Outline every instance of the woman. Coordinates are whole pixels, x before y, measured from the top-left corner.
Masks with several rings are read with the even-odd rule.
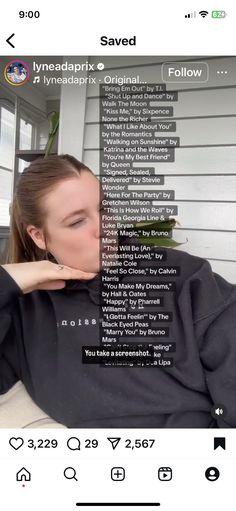
[[[236,421],[236,288],[221,277],[213,273],[208,262],[183,252],[167,249],[161,268],[177,268],[179,276],[172,280],[172,292],[165,292],[161,306],[156,308],[156,312],[163,312],[163,318],[159,315],[159,324],[165,327],[165,316],[169,319],[169,341],[175,343],[174,366],[169,368],[139,367],[107,367],[96,364],[82,363],[82,346],[99,346],[99,326],[102,299],[99,284],[102,271],[100,259],[100,231],[101,201],[99,181],[88,168],[69,155],[60,155],[34,161],[19,178],[11,212],[11,228],[8,261],[0,267],[0,319],[1,323],[0,344],[0,392],[5,393],[18,379],[22,381],[35,403],[51,417],[68,427],[145,427],[236,427]],[[211,416],[212,407],[224,405],[224,416]],[[153,281],[167,281],[162,271],[162,277],[153,277]],[[114,240],[120,247],[120,236]]]

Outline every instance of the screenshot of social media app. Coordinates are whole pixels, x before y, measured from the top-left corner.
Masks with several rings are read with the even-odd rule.
[[[60,510],[130,509],[197,510],[211,506],[216,510],[233,509],[236,411],[236,240],[235,236],[236,190],[235,158],[236,154],[236,59],[232,41],[235,13],[226,5],[180,6],[173,11],[149,6],[149,25],[138,13],[135,21],[130,6],[126,6],[126,19],[120,11],[105,22],[108,5],[105,1],[103,11],[96,6],[74,6],[69,2],[67,10],[59,8],[57,17],[51,6],[40,5],[3,8],[2,43],[0,58],[0,427],[2,498],[3,509],[26,511],[54,508]],[[152,16],[158,14],[159,38]],[[94,23],[86,26],[85,19],[92,14]]]

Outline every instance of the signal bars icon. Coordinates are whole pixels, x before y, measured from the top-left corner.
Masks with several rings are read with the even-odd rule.
[[[196,16],[196,11],[189,13],[185,15],[185,18],[195,18]]]

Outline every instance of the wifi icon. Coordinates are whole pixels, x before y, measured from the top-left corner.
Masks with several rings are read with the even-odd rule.
[[[205,11],[203,10],[198,13],[204,18],[209,14],[208,11]]]

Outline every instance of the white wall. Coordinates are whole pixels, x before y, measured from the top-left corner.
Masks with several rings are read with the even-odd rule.
[[[85,114],[86,102],[87,86],[85,85],[78,86],[78,84],[63,84],[61,87],[60,116],[60,120],[58,142],[58,153],[67,153],[71,154],[78,159],[81,160],[83,156],[84,130],[85,124]],[[86,57],[64,57],[63,62],[67,60],[71,63],[82,63],[86,61]],[[64,71],[61,77],[68,77],[72,75],[72,71]],[[80,77],[85,76],[86,78],[87,72],[82,70],[79,74]]]

